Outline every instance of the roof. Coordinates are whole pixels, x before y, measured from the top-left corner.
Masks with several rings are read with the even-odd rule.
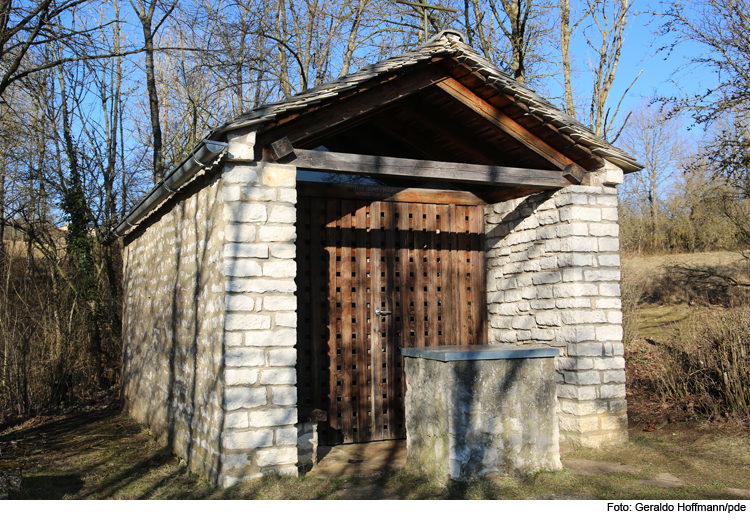
[[[594,154],[620,167],[626,172],[638,171],[644,168],[636,159],[619,148],[600,138],[589,128],[567,114],[526,86],[501,71],[484,57],[464,43],[460,33],[452,31],[443,31],[431,40],[411,51],[363,68],[354,73],[320,85],[279,102],[264,105],[242,114],[211,131],[207,138],[218,139],[227,131],[272,121],[287,113],[298,112],[307,107],[324,102],[356,88],[367,81],[434,58],[438,56],[450,57],[486,79],[484,86],[492,86],[498,91],[514,98],[518,106],[545,123],[554,126],[561,135],[566,135],[576,143],[588,149]]]

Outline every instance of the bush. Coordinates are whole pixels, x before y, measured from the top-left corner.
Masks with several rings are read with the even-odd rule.
[[[732,415],[741,419],[750,418],[750,307],[743,307],[711,312],[697,316],[683,327],[682,331],[673,345],[665,349],[659,379],[659,390],[665,397],[683,400],[697,412],[710,417]]]

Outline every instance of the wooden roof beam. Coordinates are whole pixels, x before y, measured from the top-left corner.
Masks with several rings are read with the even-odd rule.
[[[344,125],[351,125],[382,110],[388,105],[409,95],[423,90],[448,77],[443,68],[436,64],[432,64],[413,72],[405,72],[402,76],[361,92],[344,94],[337,100],[335,105],[329,104],[324,107],[279,125],[268,125],[259,131],[257,148],[262,148],[283,137],[288,137],[293,144],[309,143],[328,134],[342,132]]]
[[[562,169],[570,164],[574,164],[574,161],[556,150],[499,110],[473,93],[470,89],[464,86],[458,81],[449,77],[435,84],[436,86],[483,118],[492,125],[519,141],[554,165]]]
[[[279,161],[286,162],[299,168],[344,173],[352,173],[375,176],[405,177],[432,180],[473,183],[485,185],[499,185],[515,187],[528,187],[538,189],[560,189],[571,184],[569,180],[571,170],[548,170],[526,169],[458,163],[362,155],[299,149],[294,149],[294,155],[286,157]]]

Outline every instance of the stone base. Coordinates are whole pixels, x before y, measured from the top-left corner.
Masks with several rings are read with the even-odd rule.
[[[315,422],[308,422],[306,423],[300,423],[296,425],[298,436],[297,446],[298,452],[298,467],[301,473],[308,473],[317,463],[317,455],[318,439],[317,428],[318,424]]]
[[[405,357],[405,373],[407,381],[406,406],[407,449],[406,470],[438,480],[469,480],[492,473],[527,474],[537,471],[562,469],[559,452],[559,437],[556,413],[556,390],[554,358],[539,358],[443,362],[417,358]]]

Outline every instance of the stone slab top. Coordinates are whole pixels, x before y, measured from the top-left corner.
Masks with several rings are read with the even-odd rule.
[[[540,358],[548,358],[560,356],[559,348],[545,347],[524,346],[519,347],[492,345],[452,345],[450,346],[440,346],[405,348],[401,349],[401,356],[434,360],[445,362],[458,361]]]

